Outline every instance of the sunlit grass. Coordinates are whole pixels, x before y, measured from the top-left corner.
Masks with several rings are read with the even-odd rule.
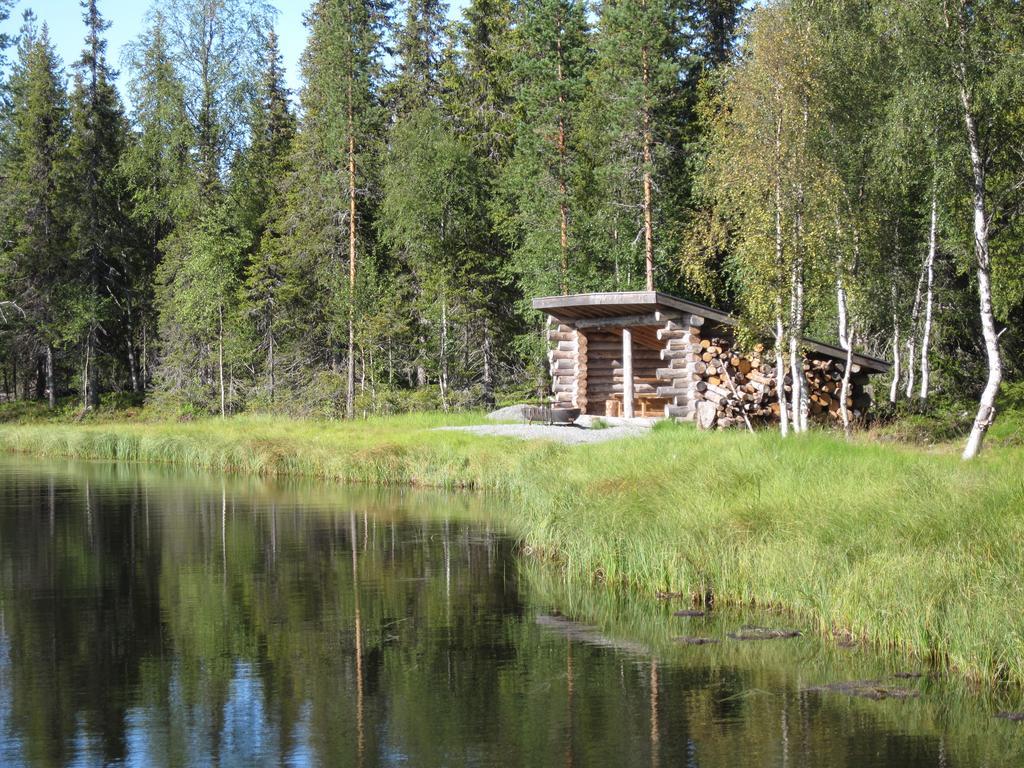
[[[533,552],[557,565],[569,580],[581,583],[606,582],[653,594],[655,590],[686,592],[700,599],[711,593],[717,602],[781,606],[825,634],[838,628],[976,680],[1024,682],[1024,454],[1011,435],[974,462],[962,462],[955,453],[862,442],[847,443],[835,435],[815,433],[783,440],[773,433],[701,433],[687,427],[664,425],[645,438],[574,447],[435,430],[440,425],[479,423],[481,415],[422,414],[344,423],[246,417],[179,423],[48,424],[0,426],[0,449],[38,455],[119,461],[142,461],[265,476],[295,475],[350,482],[501,491],[509,502],[509,527]]]

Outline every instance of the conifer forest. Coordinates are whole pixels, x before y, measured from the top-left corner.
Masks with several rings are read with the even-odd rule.
[[[287,89],[272,5],[258,0],[162,0],[151,5],[146,30],[117,61],[108,52],[103,0],[82,0],[82,53],[72,62],[58,58],[44,18],[25,13],[19,32],[4,39],[0,159],[0,399],[75,403],[83,412],[118,397],[179,416],[260,412],[339,418],[415,410],[484,407],[505,393],[536,400],[548,389],[544,318],[529,307],[536,295],[658,289],[730,311],[743,319],[745,337],[783,351],[807,336],[893,361],[891,376],[875,383],[875,399],[895,407],[969,409],[969,455],[980,447],[1002,383],[1022,378],[1024,353],[1024,4],[1012,0],[472,0],[456,20],[440,0],[316,0],[309,6],[299,92]]]

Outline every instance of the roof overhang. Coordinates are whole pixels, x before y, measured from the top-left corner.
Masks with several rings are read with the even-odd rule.
[[[722,325],[735,326],[739,324],[736,318],[712,307],[657,291],[636,291],[632,292],[607,292],[533,298],[533,307],[564,323],[582,328],[593,327],[599,324],[614,325],[618,319],[623,326],[661,324],[682,314],[692,314]],[[851,359],[868,373],[887,373],[892,363],[871,356],[854,353]],[[805,338],[801,341],[809,351],[835,359],[846,360],[846,352],[839,347]]]

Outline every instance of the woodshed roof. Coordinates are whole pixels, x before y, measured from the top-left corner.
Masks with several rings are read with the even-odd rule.
[[[711,307],[657,291],[636,291],[632,292],[607,292],[533,298],[533,307],[560,321],[579,328],[596,327],[604,321],[621,320],[621,325],[662,325],[666,318],[658,316],[667,312],[693,314],[722,325],[735,326],[739,323],[736,318]],[[854,353],[851,359],[869,373],[886,373],[890,368],[892,363],[872,356]],[[846,360],[846,352],[839,347],[804,338],[802,343],[810,351],[829,358]]]

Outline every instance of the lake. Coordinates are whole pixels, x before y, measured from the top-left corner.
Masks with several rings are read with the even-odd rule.
[[[746,641],[728,638],[745,624],[788,629],[785,616],[721,611],[710,617],[675,617],[688,604],[565,584],[556,571],[518,553],[501,500],[476,496],[389,491],[214,476],[155,468],[0,458],[0,765],[7,766],[558,766],[987,766],[1024,764],[1022,726],[993,716],[1017,694],[974,693],[930,678],[914,663],[805,636],[789,639]],[[712,638],[716,644],[684,644],[679,637]]]

